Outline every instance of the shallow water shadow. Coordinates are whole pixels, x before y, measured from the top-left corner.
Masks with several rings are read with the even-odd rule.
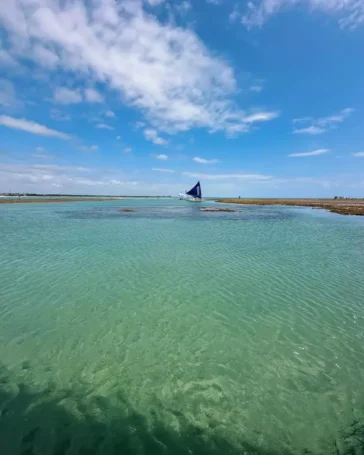
[[[294,212],[280,208],[268,208],[259,206],[255,207],[245,206],[244,208],[232,213],[226,212],[215,212],[215,213],[199,210],[206,207],[186,206],[159,206],[155,207],[151,206],[117,206],[119,207],[106,208],[58,211],[55,212],[61,217],[77,220],[106,220],[139,219],[183,219],[197,221],[203,221],[213,219],[228,221],[262,221],[283,222],[291,219],[297,216]]]
[[[156,455],[224,455],[291,455],[297,453],[283,447],[274,449],[258,447],[242,439],[233,442],[214,432],[190,424],[183,415],[179,415],[179,431],[163,423],[155,414],[149,419],[136,411],[123,394],[118,393],[118,405],[112,404],[107,398],[94,396],[87,399],[87,407],[85,401],[91,391],[87,386],[79,386],[74,390],[57,390],[51,383],[43,391],[33,391],[27,384],[11,382],[9,372],[4,368],[0,368],[0,455],[7,455]],[[340,449],[334,440],[331,454],[342,455],[357,455],[364,454],[364,427],[355,421],[352,426],[341,434]],[[305,450],[302,454],[311,454]],[[71,402],[72,411],[68,409]]]

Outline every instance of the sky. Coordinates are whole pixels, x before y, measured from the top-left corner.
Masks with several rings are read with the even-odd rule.
[[[75,194],[141,195],[176,195],[200,180],[204,196],[279,197],[364,197],[364,0],[2,0],[0,11],[0,191]]]

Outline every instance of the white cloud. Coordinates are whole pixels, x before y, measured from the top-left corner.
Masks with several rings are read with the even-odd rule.
[[[54,154],[46,152],[39,152],[31,155],[33,159],[54,159],[56,156],[56,154]]]
[[[222,1],[223,0],[207,0],[205,1],[209,4],[216,5],[220,5]]]
[[[50,171],[71,171],[86,172],[90,172],[91,170],[92,169],[80,166],[69,166],[65,165],[49,164],[37,164],[29,166],[34,169],[38,169]]]
[[[119,134],[117,137],[116,135],[116,140],[120,140],[121,138],[121,137]]]
[[[36,147],[36,152],[37,152],[41,153],[45,151],[45,148],[40,146]]]
[[[312,125],[312,126],[301,128],[297,128],[293,130],[293,133],[296,134],[307,134],[314,135],[321,134],[326,132],[326,129],[325,129],[321,127]]]
[[[351,176],[345,179],[312,177],[300,177],[296,178],[274,177],[262,174],[229,173],[223,174],[190,173],[186,171],[183,175],[178,172],[170,173],[170,182],[151,181],[152,171],[146,173],[147,180],[126,179],[121,169],[110,169],[86,168],[78,166],[63,166],[49,163],[45,164],[43,160],[39,163],[33,164],[15,163],[17,164],[0,163],[0,191],[8,191],[9,187],[20,192],[32,192],[53,193],[55,188],[62,188],[62,192],[72,194],[155,195],[164,195],[177,194],[197,177],[203,179],[203,190],[205,195],[234,196],[241,194],[251,197],[267,197],[281,197],[285,194],[291,194],[298,197],[317,196],[331,196],[333,187],[340,195],[351,187],[363,188],[362,175],[359,181]],[[350,195],[359,195],[357,190]]]
[[[272,176],[265,175],[261,174],[246,174],[242,173],[214,174],[199,173],[183,172],[183,175],[192,178],[210,180],[226,180],[235,179],[240,180],[263,181],[272,179]]]
[[[0,163],[0,191],[8,191],[10,186],[20,192],[32,192],[53,193],[55,188],[62,188],[62,192],[70,194],[111,194],[118,195],[122,194],[135,195],[160,195],[177,194],[183,186],[181,182],[168,183],[128,180],[120,177],[122,171],[116,170],[119,177],[110,177],[110,170],[84,168],[75,166],[60,166],[49,164],[16,164]]]
[[[70,136],[66,134],[49,128],[43,125],[39,124],[35,122],[24,119],[19,119],[11,117],[4,115],[0,115],[0,124],[6,127],[31,133],[39,135],[56,137],[61,139],[66,140],[70,139]]]
[[[313,118],[308,116],[306,117],[296,118],[292,119],[292,123],[301,123],[312,122],[313,120]]]
[[[43,172],[47,172],[49,174],[57,172],[76,172],[87,173],[92,170],[89,168],[78,166],[72,166],[52,164],[2,164],[1,167],[1,171],[12,171],[16,170],[20,173],[27,171],[31,171],[35,173],[39,172],[39,171]]]
[[[71,120],[71,116],[62,112],[57,109],[51,109],[50,114],[51,119],[57,121],[69,121]]]
[[[180,3],[177,3],[174,5],[176,10],[181,14],[183,14],[190,10],[192,7],[191,3],[188,1],[185,0]]]
[[[85,100],[90,103],[99,103],[103,102],[104,98],[103,97],[99,92],[92,88],[86,88],[84,92]]]
[[[217,163],[220,161],[217,159],[206,159],[198,157],[194,157],[193,160],[194,161],[197,163],[202,164],[212,164]]]
[[[259,93],[260,92],[263,90],[263,86],[259,85],[252,85],[254,86],[250,86],[249,89],[250,91]]]
[[[83,146],[79,146],[78,149],[85,152],[94,152],[98,150],[100,148],[96,145],[87,146],[85,145],[81,145]]]
[[[49,49],[45,46],[41,44],[36,44],[33,49],[34,57],[37,61],[41,62],[42,66],[49,69],[56,69],[60,61],[60,59],[58,55],[53,51]]]
[[[106,117],[114,118],[115,117],[115,113],[113,111],[109,110],[110,111],[106,111],[105,114]]]
[[[64,166],[53,164],[12,164],[2,163],[0,166],[0,180],[2,187],[6,186],[10,183],[16,187],[18,191],[41,191],[46,189],[47,192],[52,192],[52,187],[59,187],[63,186],[69,189],[71,185],[79,179],[84,179],[85,173],[92,175],[92,169],[76,166]],[[43,159],[50,158],[49,154],[34,154],[33,158]]]
[[[244,122],[249,124],[257,122],[263,122],[275,119],[279,116],[279,112],[270,112],[263,111],[259,112],[256,112],[251,114],[244,117]]]
[[[124,147],[124,152],[127,153],[128,153],[132,152],[132,148],[130,147],[126,147],[125,149]]]
[[[104,101],[103,96],[99,92],[92,88],[88,88],[83,91],[83,95],[79,89],[70,89],[66,87],[57,87],[54,92],[53,99],[54,102],[65,105],[70,104],[76,104],[80,103],[84,101],[91,103],[100,103]]]
[[[156,130],[149,128],[150,129],[145,129],[143,133],[145,137],[147,140],[152,142],[157,145],[163,145],[167,144],[167,141],[164,139],[158,136],[158,134]]]
[[[106,183],[101,180],[91,179],[79,178],[76,178],[72,179],[75,184],[85,186],[92,186],[90,187],[96,186],[103,185]],[[114,180],[109,183],[113,183],[116,181]]]
[[[114,130],[114,128],[104,123],[98,123],[97,125],[96,123],[96,128],[101,129]]]
[[[81,103],[82,101],[82,96],[79,90],[78,89],[74,90],[64,87],[57,87],[54,92],[53,99],[53,101],[57,103],[66,105],[69,104],[74,104]]]
[[[135,0],[116,2],[112,0],[98,0],[90,3],[85,0],[65,2],[54,0],[3,0],[0,16],[0,21],[11,38],[8,43],[23,43],[11,49],[13,58],[32,60],[46,70],[51,71],[49,64],[40,58],[37,46],[42,46],[52,53],[58,68],[71,73],[79,80],[99,82],[107,85],[107,89],[117,91],[124,102],[140,110],[154,128],[164,132],[174,133],[196,127],[216,131],[224,131],[230,135],[248,131],[253,121],[245,122],[253,113],[247,106],[243,109],[235,103],[234,96],[238,90],[233,70],[226,61],[208,50],[193,30],[179,27],[170,22],[160,23],[157,18],[143,10],[142,2]],[[68,102],[78,102],[80,94],[68,96]],[[267,116],[264,120],[272,120],[276,115]],[[60,97],[61,102],[66,102],[67,97]]]
[[[171,169],[165,168],[152,168],[152,171],[167,173],[175,173],[176,171]]]
[[[241,21],[248,29],[256,26],[260,27],[273,15],[283,11],[288,11],[294,7],[307,6],[309,11],[317,11],[337,17],[340,27],[345,28],[354,28],[364,24],[364,2],[361,0],[307,0],[305,3],[298,0],[259,0],[248,2],[246,12],[241,16]]]
[[[352,108],[346,108],[342,110],[337,114],[317,119],[317,124],[325,126],[327,125],[331,126],[333,124],[342,122],[352,114],[355,110]]]
[[[354,108],[345,108],[338,113],[330,116],[315,119],[311,117],[296,118],[291,121],[295,124],[311,124],[305,127],[299,128],[295,128],[293,131],[294,134],[306,134],[315,135],[324,133],[334,128],[345,120],[354,112]]]
[[[10,107],[15,105],[17,102],[16,95],[13,83],[11,81],[4,79],[0,79],[0,106],[6,107]]]
[[[155,156],[156,159],[161,160],[168,160],[168,155],[164,154],[159,154]]]
[[[364,157],[364,152],[356,152],[358,153],[354,153],[353,156],[358,157]]]
[[[148,4],[149,3],[151,6],[155,6],[160,4],[164,2],[164,0],[146,0]]]
[[[330,150],[328,149],[319,149],[309,152],[298,153],[294,153],[287,155],[290,157],[303,157],[312,156],[316,156],[324,154],[329,153]]]
[[[235,22],[241,17],[241,13],[239,12],[239,8],[237,3],[236,3],[232,11],[229,15],[229,21],[231,22]]]
[[[0,39],[0,62],[3,67],[18,68],[20,67],[19,63],[14,59],[6,49],[2,48],[3,46],[1,38]]]
[[[138,121],[136,122],[135,123],[135,129],[138,130],[145,127],[146,124],[144,123],[146,122]]]

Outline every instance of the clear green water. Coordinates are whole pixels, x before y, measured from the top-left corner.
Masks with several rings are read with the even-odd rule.
[[[0,455],[147,454],[297,454],[364,453],[360,432],[364,438],[364,220],[315,210],[280,207],[243,207],[240,213],[200,213],[200,205],[174,201],[139,200],[92,203],[2,205],[0,216]],[[119,213],[120,206],[134,206],[136,213]]]

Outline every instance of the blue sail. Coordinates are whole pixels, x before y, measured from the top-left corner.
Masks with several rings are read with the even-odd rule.
[[[200,182],[196,182],[198,183],[189,191],[185,194],[192,196],[193,197],[200,198],[201,200],[202,195],[201,193],[201,189]]]

